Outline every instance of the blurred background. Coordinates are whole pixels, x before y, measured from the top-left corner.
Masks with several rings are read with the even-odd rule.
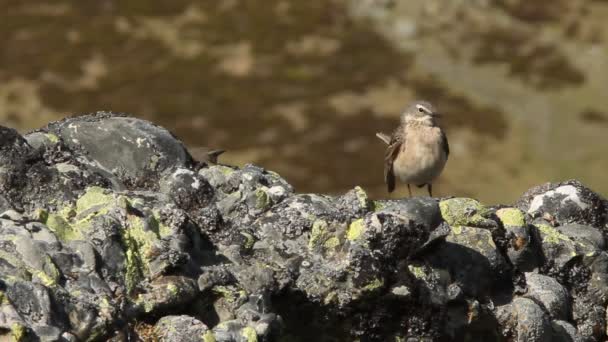
[[[510,203],[532,185],[576,177],[604,195],[608,194],[608,95],[608,0],[565,0],[543,1],[513,0],[268,0],[76,1],[0,0],[0,123],[25,132],[62,117],[101,110],[127,112],[167,127],[188,145],[227,149],[222,162],[238,165],[255,163],[280,173],[301,192],[341,193],[359,184],[375,198],[388,198],[383,181],[382,163],[385,146],[374,135],[376,131],[391,132],[397,125],[401,108],[414,99],[430,100],[444,113],[442,124],[447,131],[452,152],[447,167],[434,189],[437,195],[473,196],[489,203]],[[392,198],[407,194],[403,186]],[[416,194],[427,194],[422,188]]]

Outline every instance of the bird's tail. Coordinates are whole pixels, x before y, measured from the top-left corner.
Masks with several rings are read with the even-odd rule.
[[[391,138],[389,135],[381,132],[376,133],[376,135],[379,139],[386,143],[387,145],[390,144]]]

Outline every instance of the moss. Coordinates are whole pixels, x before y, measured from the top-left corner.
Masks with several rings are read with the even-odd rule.
[[[246,340],[248,342],[256,342],[258,341],[257,334],[254,328],[250,327],[246,327],[242,329],[241,334]]]
[[[209,330],[204,333],[206,334],[203,334],[202,339],[203,342],[216,342],[215,336],[214,335],[212,331]]]
[[[439,205],[443,219],[451,226],[464,225],[469,225],[473,226],[487,222],[487,220],[484,216],[488,214],[488,209],[475,200],[467,198],[453,198],[447,200],[441,201]]]
[[[554,244],[558,244],[564,241],[570,241],[570,239],[565,235],[561,233],[551,226],[546,224],[538,224],[534,226],[536,226],[541,233],[543,242]]]
[[[377,279],[377,278],[365,286],[363,287],[363,291],[372,291],[382,287],[384,285],[384,281],[381,279]]]
[[[13,323],[11,326],[11,333],[13,340],[18,342],[21,341],[25,341],[27,332],[26,328],[22,325],[18,323]]]
[[[308,247],[312,249],[319,244],[323,242],[327,239],[328,233],[328,225],[326,221],[322,220],[315,220],[313,223],[309,240]]]
[[[363,208],[368,209],[370,206],[370,202],[367,194],[364,189],[357,185],[354,189],[357,198],[360,206]]]
[[[256,201],[255,207],[258,209],[263,210],[268,208],[271,204],[271,199],[270,197],[264,189],[260,188],[256,189],[255,193]]]
[[[366,227],[365,224],[364,219],[358,219],[350,223],[347,232],[347,239],[353,241],[359,240],[362,236],[364,232]]]
[[[496,214],[500,219],[504,226],[520,227],[525,225],[525,218],[524,213],[520,210],[516,208],[504,208],[496,211]]]
[[[156,231],[158,231],[159,236],[161,239],[173,235],[173,230],[168,226],[163,223],[160,217],[160,213],[156,209],[153,213],[153,221],[150,222],[155,228]]]

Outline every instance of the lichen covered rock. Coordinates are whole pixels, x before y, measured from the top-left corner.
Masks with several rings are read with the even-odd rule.
[[[545,185],[530,191],[513,207],[490,208],[470,198],[435,199],[426,197],[394,200],[372,200],[360,186],[338,196],[294,193],[293,187],[274,172],[249,164],[242,168],[193,162],[181,142],[162,128],[136,118],[100,113],[53,123],[24,137],[9,128],[0,128],[0,270],[0,339],[55,341],[153,340],[168,341],[340,341],[469,340],[524,341],[577,340],[600,341],[606,338],[606,307],[608,303],[608,263],[605,200],[577,182]]]

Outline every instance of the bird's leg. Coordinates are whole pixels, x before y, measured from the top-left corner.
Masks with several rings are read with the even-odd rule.
[[[411,187],[410,189],[410,184],[407,184],[408,189],[409,193],[409,197],[411,198],[412,196]]]
[[[427,185],[428,192],[430,197],[432,197],[432,185],[433,184],[429,183]]]

